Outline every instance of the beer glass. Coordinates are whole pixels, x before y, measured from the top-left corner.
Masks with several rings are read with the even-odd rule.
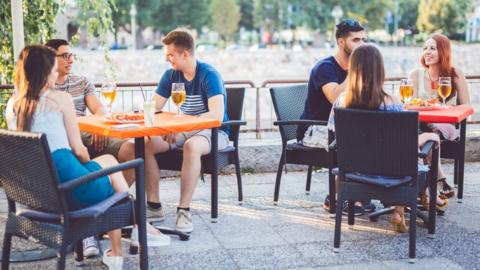
[[[186,100],[186,94],[185,87],[184,83],[172,83],[172,94],[171,92],[172,99],[174,103],[177,107],[177,112],[176,116],[179,117],[181,116],[180,111],[180,109],[182,105]]]
[[[439,97],[441,97],[443,101],[443,106],[446,107],[446,99],[450,96],[451,92],[451,78],[449,77],[439,77],[438,87],[437,90]]]
[[[116,83],[113,81],[106,81],[102,83],[101,89],[101,93],[106,104],[108,112],[108,116],[111,117],[112,113],[112,105],[115,100],[116,96]]]
[[[413,96],[413,84],[411,80],[409,79],[402,79],[400,83],[400,95],[401,99],[404,104],[409,104]]]

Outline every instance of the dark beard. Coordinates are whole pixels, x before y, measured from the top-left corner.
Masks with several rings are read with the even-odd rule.
[[[352,52],[352,50],[346,46],[345,45],[344,52],[349,58]]]

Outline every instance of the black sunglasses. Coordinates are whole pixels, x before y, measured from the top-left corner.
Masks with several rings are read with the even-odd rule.
[[[74,59],[75,55],[76,54],[70,53],[62,53],[64,54],[56,55],[57,57],[61,57],[65,60],[67,61],[68,60],[73,57]]]
[[[338,24],[338,26],[346,26],[354,28],[364,27],[357,21],[352,19],[347,19]]]

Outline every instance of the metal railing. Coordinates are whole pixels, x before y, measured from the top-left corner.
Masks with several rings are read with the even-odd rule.
[[[264,81],[258,86],[253,82],[249,80],[229,80],[224,82],[226,87],[243,87],[247,88],[244,105],[244,119],[248,125],[242,128],[242,132],[255,132],[259,140],[261,132],[270,131],[276,131],[278,128],[272,125],[276,118],[268,89],[273,86],[300,84],[308,83],[308,79],[295,79],[281,80],[273,79]],[[114,111],[132,111],[141,109],[140,105],[143,101],[142,91],[146,90],[151,91],[155,89],[158,83],[154,82],[134,82],[130,83],[117,83],[118,91],[119,95],[115,103]],[[471,91],[471,102],[477,112],[480,112],[480,92],[476,90],[480,88],[480,74],[473,76],[467,76],[467,80]],[[0,109],[4,109],[4,106],[12,92],[14,85],[0,85]],[[386,79],[385,86],[385,90],[393,94],[398,93],[398,88],[401,77],[391,77]],[[480,124],[480,114],[476,114],[467,122],[470,124]],[[175,108],[173,104],[168,102],[166,110],[172,110]],[[99,82],[94,85],[98,89],[102,86]]]

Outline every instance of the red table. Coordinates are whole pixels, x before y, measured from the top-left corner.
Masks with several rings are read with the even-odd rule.
[[[447,109],[429,110],[423,110],[419,111],[419,121],[426,123],[445,123],[460,124],[460,134],[459,139],[452,141],[446,141],[442,142],[442,157],[456,160],[455,161],[454,182],[458,186],[457,197],[460,204],[463,197],[464,175],[465,148],[466,136],[466,120],[468,116],[474,113],[474,110],[472,106],[467,104],[462,104],[464,105],[452,106]],[[449,148],[450,151],[445,150]]]

